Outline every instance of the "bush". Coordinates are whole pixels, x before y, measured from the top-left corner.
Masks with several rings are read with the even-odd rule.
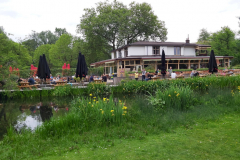
[[[172,108],[180,110],[184,110],[188,109],[197,103],[197,99],[195,97],[194,99],[194,94],[190,87],[186,86],[187,87],[170,86],[169,88],[164,91],[158,90],[156,91],[156,95],[154,96],[150,96],[149,100],[151,104],[155,106],[157,110],[161,109]]]

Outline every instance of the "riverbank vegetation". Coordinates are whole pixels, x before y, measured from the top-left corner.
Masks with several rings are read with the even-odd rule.
[[[86,98],[76,98],[72,101],[69,113],[59,118],[52,118],[37,129],[33,133],[27,130],[20,133],[15,133],[13,128],[9,128],[8,133],[0,143],[0,154],[2,159],[33,159],[38,158],[47,159],[51,156],[51,159],[65,159],[78,158],[82,159],[98,157],[100,159],[113,156],[126,157],[136,159],[140,157],[152,159],[159,157],[168,158],[174,158],[174,156],[179,156],[184,159],[200,159],[203,157],[213,159],[218,158],[223,159],[229,157],[236,159],[239,155],[239,146],[240,140],[237,129],[239,126],[240,119],[239,115],[240,111],[240,87],[236,86],[237,82],[236,79],[229,79],[228,84],[224,81],[220,81],[219,85],[212,85],[211,78],[204,83],[206,88],[200,90],[196,90],[194,84],[188,85],[177,85],[181,81],[170,82],[172,85],[156,89],[156,93],[152,94],[147,93],[139,95],[135,94],[131,97],[125,94],[122,99],[116,99],[112,97],[106,98],[99,98],[93,93],[89,94]]]
[[[133,93],[142,93],[144,94],[149,93],[154,94],[158,90],[162,91],[172,86],[185,87],[189,87],[195,91],[207,91],[210,87],[217,88],[235,88],[240,85],[240,76],[219,77],[211,76],[212,77],[198,78],[190,78],[184,79],[153,81],[122,81],[121,85],[111,87],[111,86],[103,84],[97,84],[91,83],[85,88],[75,88],[69,85],[61,87],[56,87],[52,90],[43,90],[19,91],[9,92],[11,91],[2,92],[2,97],[9,98],[20,98],[43,97],[66,96],[76,96],[83,95],[81,96],[92,94],[95,96],[103,95],[118,94],[124,94],[129,95]]]

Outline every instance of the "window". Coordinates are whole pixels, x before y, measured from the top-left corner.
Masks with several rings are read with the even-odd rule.
[[[134,61],[130,61],[130,64],[133,65],[134,65]]]
[[[174,47],[174,55],[179,55],[180,57],[181,53],[181,47]]]
[[[121,58],[121,51],[118,51],[118,58]]]
[[[129,65],[129,61],[125,61],[125,65]]]
[[[124,56],[127,57],[128,57],[128,48],[125,48],[124,51]]]
[[[140,64],[140,60],[136,60],[136,64]]]
[[[159,50],[160,47],[153,47],[153,54],[156,55],[160,55],[160,50],[159,52],[160,48]]]
[[[116,56],[116,52],[114,52],[114,58],[118,58]]]

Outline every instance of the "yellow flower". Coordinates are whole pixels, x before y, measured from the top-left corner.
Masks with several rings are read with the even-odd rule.
[[[91,104],[91,102],[88,103]]]
[[[176,96],[178,97],[180,95],[179,92]]]
[[[207,84],[206,86],[208,86]]]
[[[176,91],[173,92],[176,93]]]
[[[127,107],[125,106],[124,105],[122,109],[125,109],[126,111]]]
[[[88,95],[91,96],[92,96],[92,94]]]
[[[171,97],[170,93],[168,96]]]
[[[114,114],[111,115],[114,116]]]
[[[93,108],[93,105],[92,106]]]
[[[121,114],[124,115],[126,114]]]
[[[119,100],[119,103],[121,103],[121,100]]]
[[[106,100],[109,101],[109,99]]]
[[[98,101],[95,102],[98,103]]]
[[[102,110],[101,108],[100,110]]]
[[[104,111],[102,111],[102,114],[104,114]]]
[[[92,97],[95,99],[96,99],[96,97]]]
[[[124,114],[128,113],[126,112],[128,111],[124,111]]]
[[[96,101],[94,98],[94,103]]]
[[[104,102],[106,99],[107,98],[103,98]]]
[[[111,110],[111,112],[114,112],[114,110]]]

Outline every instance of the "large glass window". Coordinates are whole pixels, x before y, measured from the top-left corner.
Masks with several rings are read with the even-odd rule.
[[[153,47],[153,54],[156,55],[160,55],[160,49],[159,48],[161,47],[157,46],[159,47]]]
[[[179,55],[180,57],[181,53],[181,47],[174,47],[174,55]]]

